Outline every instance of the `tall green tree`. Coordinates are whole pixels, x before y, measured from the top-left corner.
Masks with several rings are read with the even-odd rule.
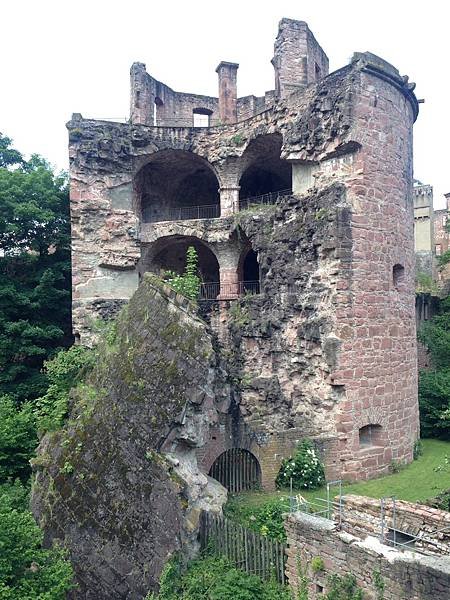
[[[46,377],[42,370],[43,361],[50,358],[58,348],[70,343],[70,233],[67,177],[63,174],[56,174],[45,160],[35,154],[27,162],[18,151],[11,147],[11,140],[0,133],[0,396],[6,394],[20,402],[26,399],[33,399],[45,393],[47,385]]]

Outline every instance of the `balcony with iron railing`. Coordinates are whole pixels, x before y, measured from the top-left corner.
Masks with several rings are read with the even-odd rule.
[[[231,283],[209,282],[201,284],[199,298],[199,302],[206,302],[218,300],[230,300],[247,295],[258,295],[260,292],[260,281],[240,281],[242,282]]]
[[[220,204],[213,204],[209,205],[173,207],[155,211],[143,210],[143,225],[154,223],[191,220],[217,219],[221,217]],[[292,194],[292,189],[285,189],[239,200],[239,210],[246,210],[254,206],[275,205],[277,201]]]

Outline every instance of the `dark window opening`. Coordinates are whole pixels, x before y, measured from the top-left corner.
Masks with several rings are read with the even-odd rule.
[[[251,248],[247,253],[243,262],[242,269],[243,292],[259,293],[260,273],[258,260],[256,252]]]
[[[405,270],[403,266],[399,264],[395,264],[393,268],[392,273],[393,279],[393,283],[394,287],[398,290],[404,279],[405,274]]]
[[[319,594],[323,594],[324,592],[324,587],[320,584],[317,583],[316,586],[316,593]]]
[[[321,69],[317,63],[315,63],[315,76],[317,82],[321,77]]]
[[[238,448],[232,448],[221,454],[214,462],[210,470],[209,475],[218,481],[232,493],[240,492],[246,490],[259,489],[261,482],[261,471],[259,463],[256,457],[250,452],[246,450]]]
[[[359,429],[359,441],[360,447],[365,447],[378,446],[383,444],[381,439],[382,433],[382,429],[381,425],[369,424]]]
[[[136,91],[135,102],[135,106],[136,108],[140,108],[140,91]]]

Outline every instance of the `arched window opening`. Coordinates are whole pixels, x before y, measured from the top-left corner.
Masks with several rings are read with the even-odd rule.
[[[399,264],[395,264],[393,268],[392,273],[393,280],[393,284],[396,290],[400,290],[399,289],[404,280],[405,272],[405,270],[403,266]]]
[[[382,429],[381,425],[375,424],[369,424],[359,429],[359,444],[361,448],[374,446],[378,446],[382,445]]]
[[[213,169],[205,160],[191,152],[171,150],[159,152],[152,156],[150,162],[137,174],[135,186],[140,207],[140,216],[144,223],[167,221],[216,218],[220,216],[219,183]]]
[[[210,118],[212,114],[212,110],[201,108],[197,108],[193,110],[193,127],[210,127]]]
[[[280,158],[282,139],[281,135],[277,134],[269,134],[255,139],[248,147],[244,153],[242,160],[246,166],[240,178],[240,201],[241,208],[246,208],[245,199],[260,197],[264,195],[268,195],[268,203],[270,203],[270,196],[275,193],[292,189],[292,169],[290,163]]]
[[[254,293],[258,294],[260,290],[260,272],[257,254],[253,249],[249,249],[246,254],[242,266],[242,272],[241,277],[243,290],[243,293]]]
[[[162,113],[164,104],[162,100],[157,95],[154,100],[153,124],[155,126],[156,126],[161,123],[162,117]]]
[[[209,475],[218,481],[230,492],[235,493],[259,488],[261,484],[261,471],[259,463],[255,456],[249,451],[239,448],[232,448],[221,454],[215,461],[210,470]]]

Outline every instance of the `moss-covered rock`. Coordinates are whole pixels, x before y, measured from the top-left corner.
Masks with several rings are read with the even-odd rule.
[[[71,392],[73,405],[69,420],[63,430],[43,437],[34,465],[35,477],[32,502],[34,514],[44,530],[46,541],[61,538],[70,551],[79,584],[73,598],[143,598],[149,590],[156,589],[160,572],[168,556],[181,549],[188,557],[195,548],[200,509],[208,507],[219,511],[225,496],[224,489],[197,471],[195,448],[202,445],[209,425],[216,420],[214,354],[209,335],[189,304],[178,297],[154,276],[146,275],[139,289],[118,317],[113,331],[109,331],[100,344],[99,361],[86,382]]]

